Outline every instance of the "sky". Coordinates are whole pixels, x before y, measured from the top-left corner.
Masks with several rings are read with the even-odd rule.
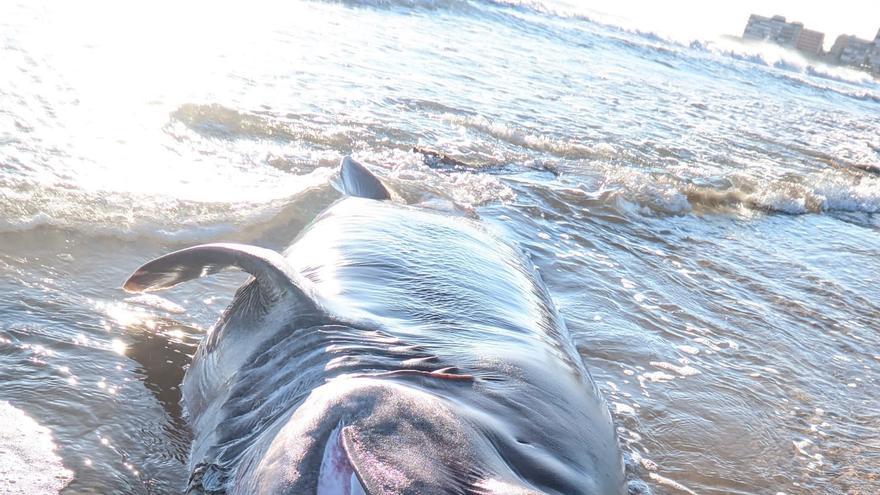
[[[854,34],[865,39],[873,40],[880,26],[880,0],[727,0],[723,1],[697,0],[569,0],[565,3],[574,4],[582,2],[581,6],[628,19],[640,28],[659,31],[668,34],[701,38],[726,34],[741,35],[750,13],[768,16],[783,15],[790,21],[800,21],[808,28],[824,32],[826,48],[830,47],[839,34]]]

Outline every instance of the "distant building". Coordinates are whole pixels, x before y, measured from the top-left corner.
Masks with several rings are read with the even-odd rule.
[[[814,56],[818,56],[823,53],[824,41],[824,33],[807,29],[803,29],[801,32],[796,44],[796,49]]]
[[[869,55],[875,46],[874,42],[862,39],[852,35],[839,35],[829,53],[828,60],[833,63],[857,67],[867,67]]]
[[[880,77],[880,29],[872,41],[862,39],[852,35],[839,35],[829,52],[824,52],[824,33],[804,28],[803,24],[798,22],[788,22],[784,16],[777,15],[770,17],[751,14],[742,35],[742,39],[768,42],[799,51],[807,56],[823,60],[828,63],[854,67],[872,72],[876,77]]]
[[[869,52],[867,62],[870,67],[872,72],[876,75],[880,76],[880,31],[879,29],[873,42],[873,46]]]
[[[743,34],[743,38],[752,40],[767,41],[783,46],[791,48],[795,48],[800,32],[803,28],[802,24],[787,23],[785,17],[777,15],[770,18],[752,14],[749,19]]]
[[[812,56],[819,56],[822,52],[825,34],[813,30],[805,29],[802,23],[796,22],[787,22],[785,17],[777,15],[769,18],[752,13],[748,21],[743,34],[744,39],[770,42],[785,47],[797,50]]]

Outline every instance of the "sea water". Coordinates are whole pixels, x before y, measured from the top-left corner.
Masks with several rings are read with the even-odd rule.
[[[349,153],[367,164],[408,202],[439,205],[471,215],[528,252],[544,278],[615,418],[633,493],[873,494],[880,491],[880,178],[869,170],[880,167],[880,86],[864,73],[819,65],[782,50],[715,38],[679,39],[621,24],[561,3],[472,0],[373,0],[330,2],[295,1],[226,5],[204,2],[4,2],[0,7],[0,419],[0,491],[7,493],[175,493],[186,484],[189,437],[178,388],[190,354],[244,277],[234,274],[201,280],[155,296],[130,296],[119,288],[129,273],[147,259],[197,243],[234,240],[282,250],[317,213],[340,197],[331,184],[340,158]],[[463,163],[427,161],[413,147],[434,149]]]

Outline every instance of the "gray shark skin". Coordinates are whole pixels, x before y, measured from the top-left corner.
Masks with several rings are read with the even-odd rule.
[[[524,494],[621,495],[626,492],[622,459],[609,411],[575,349],[569,335],[532,263],[517,249],[472,220],[394,203],[386,187],[363,166],[345,157],[340,175],[347,195],[317,217],[283,253],[234,243],[202,245],[169,254],[141,266],[123,286],[130,292],[157,290],[225,269],[237,268],[252,274],[200,345],[183,380],[183,399],[193,433],[188,493],[349,495],[434,494],[513,495]]]

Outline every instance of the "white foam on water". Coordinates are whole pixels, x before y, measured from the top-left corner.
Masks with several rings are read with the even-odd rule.
[[[393,149],[376,151],[362,151],[354,154],[354,158],[367,164],[379,175],[382,180],[389,181],[392,189],[397,185],[409,190],[420,190],[430,195],[445,197],[461,207],[469,209],[489,203],[510,201],[516,197],[514,191],[496,176],[478,172],[462,171],[451,172],[435,170],[425,165],[422,154]],[[421,198],[423,202],[427,198]]]
[[[233,231],[240,225],[248,225],[269,220],[298,195],[310,189],[327,183],[335,171],[329,168],[321,168],[304,175],[280,173],[273,178],[263,178],[259,184],[243,184],[235,178],[230,178],[225,187],[238,190],[230,197],[221,192],[213,198],[187,198],[185,193],[148,191],[135,181],[130,191],[121,186],[112,188],[91,188],[80,183],[34,183],[9,179],[0,181],[0,232],[24,231],[43,226],[74,229],[86,232],[109,235],[128,234],[152,236],[197,238]],[[199,189],[207,193],[212,191],[210,185]]]
[[[444,114],[443,119],[449,122],[487,135],[503,142],[537,151],[549,153],[561,157],[571,159],[586,159],[606,158],[614,153],[614,147],[607,143],[586,144],[547,133],[518,127],[479,115],[468,115]]]
[[[635,415],[636,413],[634,408],[630,405],[617,402],[612,402],[614,409],[614,413],[618,415],[624,414],[629,415]]]
[[[73,473],[65,467],[55,451],[55,447],[50,430],[35,421],[22,411],[5,401],[0,401],[0,493],[6,494],[37,495],[57,493],[73,479]]]
[[[796,52],[772,44],[748,42],[732,39],[717,39],[705,41],[695,41],[689,45],[693,48],[703,50],[713,54],[724,56],[786,71],[828,80],[871,87],[875,85],[873,78],[868,73],[845,67],[832,66],[811,60]],[[810,84],[818,84],[805,78],[798,81]],[[828,85],[827,89],[837,89]]]
[[[856,170],[833,168],[780,177],[761,177],[760,172],[731,172],[725,178],[728,187],[717,187],[698,183],[701,171],[691,168],[678,175],[657,173],[636,168],[599,164],[598,169],[602,175],[598,187],[602,195],[625,211],[640,214],[681,215],[697,211],[721,211],[754,210],[794,214],[833,212],[880,213],[880,177]]]
[[[640,382],[644,385],[645,380],[653,382],[657,382],[661,383],[671,381],[675,378],[675,376],[661,371],[655,372],[650,372],[642,374],[638,378]]]
[[[863,100],[880,102],[880,86],[868,73],[850,68],[833,66],[805,58],[798,52],[767,43],[745,42],[732,37],[722,37],[726,29],[705,17],[701,23],[681,22],[681,16],[668,15],[668,8],[647,5],[642,2],[618,2],[614,5],[603,5],[601,11],[593,9],[583,3],[565,0],[485,0],[486,3],[531,11],[543,15],[579,20],[607,28],[609,37],[620,36],[628,42],[665,52],[678,53],[689,50],[705,52],[712,56],[754,63],[759,70],[770,70],[774,74],[796,83],[838,93],[845,96]],[[727,16],[718,11],[712,18],[716,21]],[[858,89],[846,88],[855,85]]]
[[[656,361],[651,361],[650,364],[655,367],[665,370],[672,371],[682,376],[692,376],[700,373],[699,371],[691,366],[686,364],[679,366],[668,362]]]
[[[433,10],[442,9],[451,9],[467,7],[468,3],[464,0],[341,0],[345,5],[385,8],[403,8]]]
[[[172,314],[184,314],[186,309],[170,300],[153,294],[141,294],[124,299],[126,302],[156,309]]]
[[[688,488],[684,485],[676,481],[666,477],[660,475],[654,472],[650,472],[649,477],[656,482],[661,485],[690,495],[696,495],[696,492]]]
[[[700,350],[699,348],[692,346],[684,344],[677,346],[679,350],[686,353],[691,355],[695,355],[699,354]]]
[[[849,174],[830,169],[826,171],[808,174],[801,183],[790,183],[784,180],[775,181],[765,185],[763,189],[750,197],[755,203],[768,209],[788,213],[799,213],[832,211],[874,213],[880,212],[880,177],[863,174]]]

